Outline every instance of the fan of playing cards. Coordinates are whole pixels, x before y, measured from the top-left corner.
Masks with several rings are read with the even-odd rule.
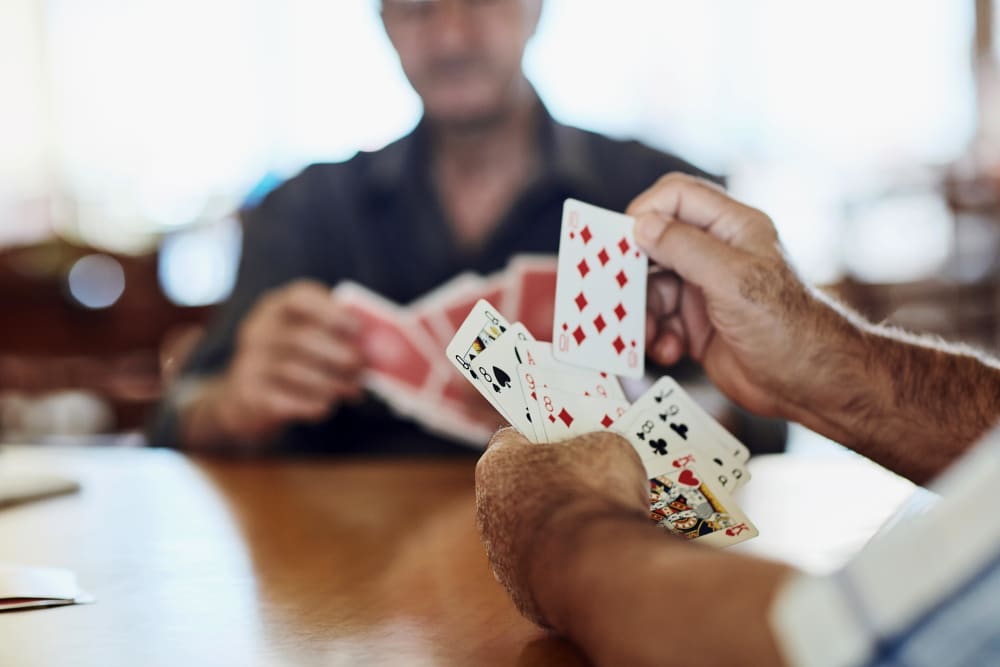
[[[638,451],[650,479],[650,518],[669,531],[713,546],[728,546],[756,536],[758,531],[730,497],[730,491],[748,482],[748,449],[698,406],[671,377],[663,377],[631,405],[614,376],[640,377],[644,374],[647,258],[634,241],[632,218],[573,200],[565,201],[556,278],[552,343],[537,340],[522,322],[510,323],[484,298],[477,302],[447,347],[447,357],[511,425],[535,443],[555,442],[593,431],[610,430],[623,435]]]
[[[407,306],[401,306],[356,283],[344,282],[334,288],[333,295],[356,316],[364,333],[360,341],[366,361],[365,385],[396,412],[419,423],[427,430],[481,449],[495,430],[497,423],[488,425],[474,419],[467,411],[468,390],[437,351],[446,346],[473,305],[481,298],[500,305],[508,312],[515,313],[528,330],[540,335],[551,326],[556,273],[555,257],[544,255],[520,255],[511,259],[507,267],[489,276],[466,273],[458,276]]]

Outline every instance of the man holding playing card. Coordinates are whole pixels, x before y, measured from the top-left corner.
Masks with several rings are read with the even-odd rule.
[[[534,445],[510,428],[497,433],[476,469],[479,524],[494,571],[525,615],[577,641],[597,665],[717,664],[721,665],[1000,664],[1000,538],[1000,431],[984,439],[1000,418],[1000,364],[969,349],[930,342],[866,322],[801,283],[784,259],[773,224],[763,213],[734,201],[708,182],[676,174],[666,177],[631,203],[628,213],[637,219],[635,237],[654,262],[669,270],[649,279],[648,350],[651,357],[667,364],[689,354],[727,396],[752,412],[798,421],[922,485],[933,479],[943,500],[928,513],[874,541],[837,575],[811,578],[780,564],[706,548],[668,536],[649,521],[649,485],[635,450],[622,437],[598,432],[555,444]]]
[[[425,116],[412,134],[379,151],[360,154],[346,163],[313,165],[244,212],[244,241],[238,281],[231,297],[164,404],[151,436],[153,443],[196,449],[223,446],[252,451],[278,442],[297,449],[338,451],[463,452],[448,438],[431,437],[408,420],[390,412],[382,402],[361,399],[374,363],[384,366],[382,399],[425,421],[441,417],[449,403],[427,360],[439,360],[444,341],[424,342],[444,315],[422,312],[413,318],[399,316],[399,306],[412,304],[464,271],[486,276],[499,270],[516,254],[554,255],[558,246],[560,210],[565,199],[574,196],[617,211],[665,171],[701,172],[686,162],[635,143],[617,141],[555,123],[520,70],[524,50],[538,23],[542,0],[382,0],[383,23],[409,81],[422,99]],[[491,409],[455,376],[460,395],[459,433],[491,432],[497,425]],[[346,281],[361,284],[350,299],[329,289]],[[380,326],[376,342],[370,326]]]

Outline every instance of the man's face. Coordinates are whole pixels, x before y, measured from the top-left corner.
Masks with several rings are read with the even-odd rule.
[[[502,113],[510,96],[520,79],[523,50],[537,24],[541,0],[382,0],[382,17],[388,35],[399,55],[402,66],[411,84],[423,101],[426,115],[432,120],[448,124],[471,125],[487,122]]]

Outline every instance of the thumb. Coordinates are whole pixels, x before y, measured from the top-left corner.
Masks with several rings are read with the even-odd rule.
[[[708,292],[731,289],[736,285],[735,268],[741,260],[743,253],[702,229],[692,225],[665,217],[660,213],[648,212],[637,216],[635,227],[635,239],[653,262],[678,274],[687,282],[698,286]]]

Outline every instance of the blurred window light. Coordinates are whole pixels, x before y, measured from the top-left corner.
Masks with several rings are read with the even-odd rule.
[[[82,257],[73,264],[67,276],[69,294],[79,304],[90,309],[103,309],[111,306],[118,301],[125,289],[125,276],[121,264],[115,259],[109,256],[100,254],[93,254]]]
[[[804,3],[793,0],[721,0],[710,3],[638,0],[549,0],[544,23],[526,61],[528,70],[556,115],[570,122],[619,135],[636,133],[660,146],[673,148],[711,168],[724,170],[736,159],[768,160],[809,157],[836,166],[869,168],[909,161],[939,161],[953,158],[963,150],[974,129],[975,112],[969,52],[974,16],[972,2],[943,4],[940,0],[846,0],[835,3]]]
[[[995,62],[1000,63],[1000,0],[993,0],[991,8],[992,14],[992,42],[994,58]]]
[[[3,102],[0,107],[0,208],[4,199],[16,193],[29,197],[44,193],[47,168],[46,160],[49,156],[51,120],[47,106],[44,37],[43,23],[40,19],[39,0],[3,0],[0,4],[0,92]]]
[[[287,174],[314,160],[344,160],[359,149],[381,146],[413,125],[420,107],[403,79],[371,3],[267,0],[137,0],[124,4],[110,0],[81,3],[68,0],[47,0],[49,45],[61,166],[75,191],[90,201],[129,200],[138,225],[168,227],[198,222],[207,200],[225,195],[231,210],[267,169],[277,167]]]
[[[235,207],[267,171],[290,175],[311,161],[343,160],[359,150],[376,149],[411,129],[422,111],[382,30],[375,2],[314,0],[137,0],[131,1],[11,0],[0,13],[0,38],[4,18],[13,21],[15,39],[5,46],[32,76],[12,76],[13,124],[0,128],[0,146],[11,134],[14,164],[3,173],[43,174],[54,188],[95,212],[86,219],[113,229],[108,235],[82,224],[87,235],[108,247],[127,239],[204,223]],[[634,136],[750,186],[739,194],[768,210],[794,210],[795,218],[775,221],[786,229],[841,224],[831,213],[864,175],[906,164],[940,164],[961,155],[975,131],[975,101],[969,53],[974,15],[972,1],[898,0],[804,3],[793,0],[719,0],[707,4],[668,0],[547,0],[543,19],[526,57],[526,71],[551,111],[559,120],[617,136]],[[819,234],[788,232],[796,239],[795,261],[809,261],[833,232],[825,227]],[[811,210],[804,194],[815,190],[816,176],[833,180]],[[785,188],[777,187],[755,172],[783,173]],[[142,233],[128,235],[122,226],[132,226]]]
[[[940,195],[932,192],[883,196],[867,205],[850,219],[843,236],[844,260],[851,274],[865,282],[878,283],[899,283],[917,281],[929,278],[940,272],[949,256],[954,242],[954,222],[950,211]]]
[[[213,304],[225,300],[234,286],[240,253],[241,229],[238,222],[232,218],[227,218],[222,223],[178,231],[164,238],[160,249],[158,271],[161,287],[170,301],[180,306],[200,306]]]

